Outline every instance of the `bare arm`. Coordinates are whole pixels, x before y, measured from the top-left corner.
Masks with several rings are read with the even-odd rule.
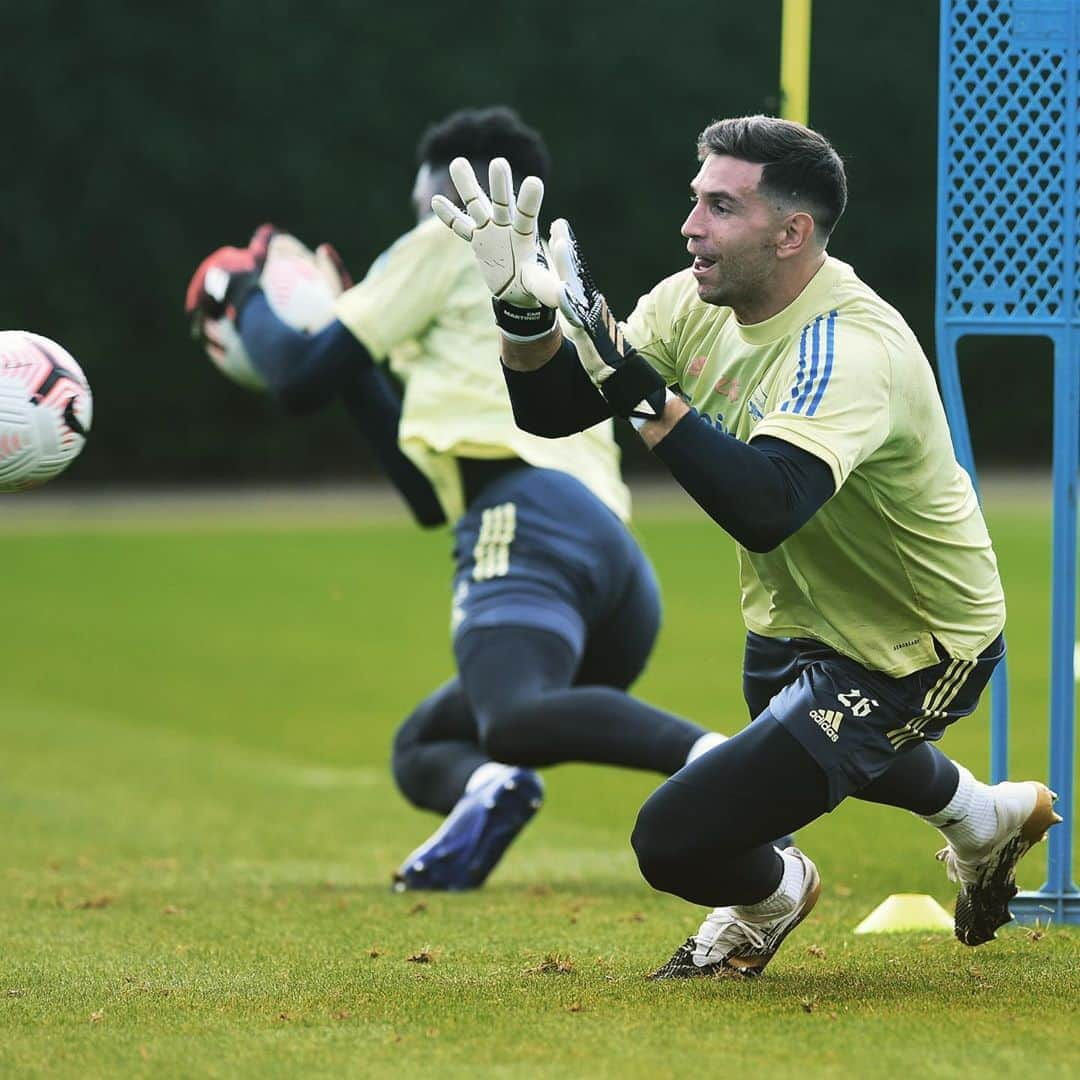
[[[645,421],[638,428],[638,432],[642,440],[650,450],[654,449],[672,430],[678,422],[690,412],[689,406],[680,398],[674,397],[667,400],[662,414],[658,419]]]
[[[502,335],[502,361],[505,367],[513,371],[526,372],[536,371],[554,357],[563,343],[563,333],[557,322],[550,332],[542,337],[523,341],[516,341]]]

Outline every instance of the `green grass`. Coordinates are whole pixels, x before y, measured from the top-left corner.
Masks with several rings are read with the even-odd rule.
[[[467,896],[393,896],[386,887],[393,867],[435,824],[398,797],[386,768],[391,731],[416,700],[450,673],[447,539],[388,521],[269,522],[223,511],[215,521],[197,517],[35,525],[32,517],[0,537],[5,577],[5,687],[0,714],[0,921],[0,1075],[417,1075],[684,1076],[750,1069],[757,1075],[1018,1075],[1065,1076],[1080,1073],[1080,931],[1008,929],[990,946],[968,951],[946,935],[852,936],[852,927],[889,892],[929,892],[948,906],[953,892],[932,857],[936,836],[911,815],[850,802],[799,835],[824,875],[823,900],[760,981],[654,985],[641,978],[697,925],[700,911],[645,887],[626,843],[635,812],[657,778],[609,769],[565,767],[549,772],[549,802],[484,890]],[[643,516],[640,531],[665,583],[667,621],[654,662],[638,689],[643,696],[724,730],[741,726],[739,626],[733,554],[717,528],[691,514]],[[1010,607],[1014,773],[1045,774],[1049,522],[1039,505],[990,506]],[[949,735],[945,749],[985,773],[988,713],[983,709]],[[1040,851],[1023,864],[1022,885],[1037,887],[1045,865]]]

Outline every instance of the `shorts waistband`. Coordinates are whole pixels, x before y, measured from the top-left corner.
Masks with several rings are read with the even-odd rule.
[[[489,484],[500,477],[521,468],[533,468],[529,464],[517,457],[497,459],[480,459],[460,457],[457,460],[462,481],[465,505],[470,506]]]

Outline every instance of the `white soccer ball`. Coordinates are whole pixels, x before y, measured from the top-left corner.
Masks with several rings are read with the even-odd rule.
[[[65,469],[81,453],[92,421],[92,394],[82,369],[67,351],[50,339],[27,331],[0,331],[0,492],[16,492],[41,485]]]

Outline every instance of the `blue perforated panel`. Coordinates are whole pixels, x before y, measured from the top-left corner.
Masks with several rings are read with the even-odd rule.
[[[938,316],[948,322],[1015,325],[1019,323],[1058,324],[1080,319],[1076,285],[1080,272],[1076,241],[1080,224],[1076,195],[1080,164],[1080,120],[1077,116],[1077,0],[953,0],[944,14],[939,148]]]
[[[939,120],[937,296],[936,323],[938,374],[958,460],[975,477],[975,468],[956,350],[961,338],[989,334],[1048,337],[1054,346],[1053,444],[1053,523],[1049,779],[1064,821],[1050,833],[1046,884],[1037,892],[1020,894],[1010,905],[1017,917],[1080,923],[1080,890],[1072,880],[1075,683],[1073,655],[1076,631],[1077,480],[1080,469],[1080,209],[1080,108],[1080,0],[942,0]],[[991,709],[991,777],[996,782],[1008,774],[1008,701],[1006,664],[994,670]]]

